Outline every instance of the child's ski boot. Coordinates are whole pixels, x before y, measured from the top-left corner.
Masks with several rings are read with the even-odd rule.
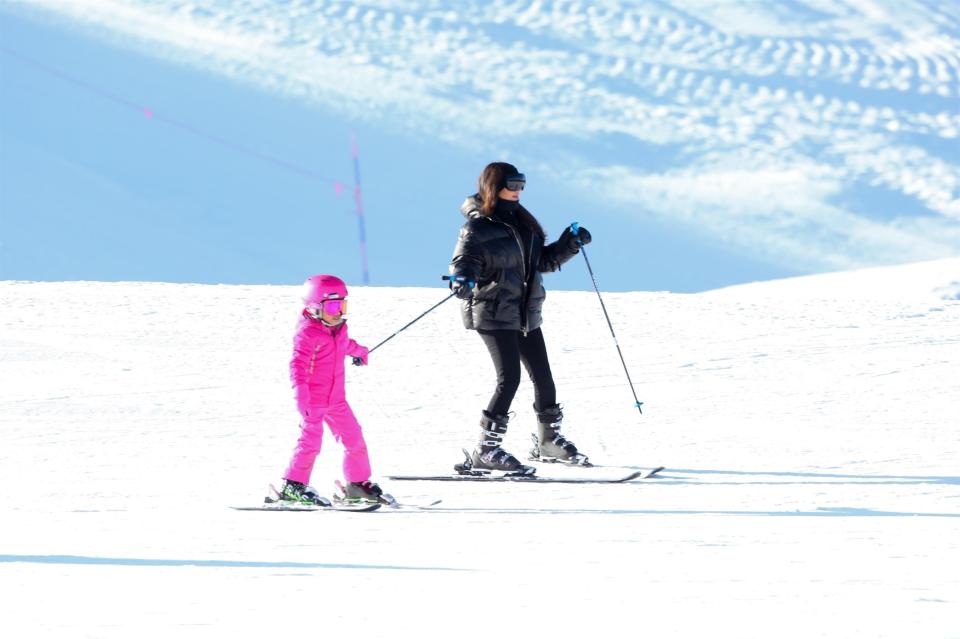
[[[374,482],[368,480],[361,482],[349,482],[344,485],[338,481],[336,483],[338,490],[334,500],[340,504],[354,504],[358,505],[371,504],[384,504],[392,506],[396,506],[396,501],[392,496],[385,494],[381,488]]]
[[[281,489],[277,493],[276,499],[272,500],[268,497],[265,501],[272,503],[277,501],[310,506],[331,507],[331,501],[320,495],[317,490],[312,487],[296,481],[285,479]]]

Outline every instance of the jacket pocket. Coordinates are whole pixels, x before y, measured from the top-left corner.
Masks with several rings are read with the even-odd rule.
[[[489,302],[488,309],[489,307],[489,318],[496,319],[498,313],[500,302],[500,298],[495,298]]]

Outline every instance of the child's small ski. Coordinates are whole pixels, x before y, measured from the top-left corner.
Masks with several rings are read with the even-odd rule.
[[[443,502],[443,499],[434,499],[436,500],[421,503],[403,502],[395,502],[389,505],[390,508],[402,510],[430,510]]]
[[[276,503],[272,504],[264,503],[263,505],[257,506],[231,506],[232,509],[244,511],[296,511],[301,512],[324,511],[359,512],[370,512],[378,509],[382,507],[380,503],[357,505],[338,504],[334,503],[328,506],[287,503],[286,504]]]
[[[359,502],[352,500],[344,500],[340,494],[334,494],[332,501],[322,497],[316,497],[319,501],[315,503],[304,502],[281,498],[281,494],[274,485],[270,483],[268,495],[264,498],[262,506],[230,506],[237,510],[284,511],[306,511],[329,510],[352,512],[369,512],[379,509],[384,503]]]

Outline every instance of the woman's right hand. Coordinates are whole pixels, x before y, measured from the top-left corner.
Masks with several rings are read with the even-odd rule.
[[[450,285],[451,290],[458,299],[465,300],[469,299],[476,284],[472,280],[464,279],[452,279]]]

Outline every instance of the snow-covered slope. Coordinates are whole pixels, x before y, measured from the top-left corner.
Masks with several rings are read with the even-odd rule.
[[[451,301],[373,352],[369,368],[349,368],[348,395],[365,428],[377,477],[402,502],[444,501],[432,511],[380,511],[370,515],[235,512],[228,505],[256,503],[282,470],[296,438],[297,421],[286,377],[289,343],[298,308],[295,287],[73,282],[0,282],[0,475],[4,493],[0,575],[6,593],[0,631],[6,637],[149,637],[378,636],[475,637],[517,632],[527,635],[584,636],[614,631],[634,636],[807,637],[958,637],[960,581],[955,568],[960,551],[960,435],[956,408],[960,390],[960,258],[906,266],[743,286],[694,295],[645,292],[603,294],[645,413],[637,412],[595,292],[550,292],[544,326],[569,435],[602,466],[591,470],[542,467],[541,474],[613,475],[625,468],[666,464],[662,479],[617,486],[407,483],[383,479],[393,473],[445,471],[475,438],[478,413],[490,393],[492,370],[479,339],[463,330]],[[351,287],[351,334],[372,347],[447,294],[444,289]],[[516,452],[524,451],[532,426],[530,386],[523,381],[507,443]],[[338,475],[340,449],[329,437],[312,482],[326,489]]]

